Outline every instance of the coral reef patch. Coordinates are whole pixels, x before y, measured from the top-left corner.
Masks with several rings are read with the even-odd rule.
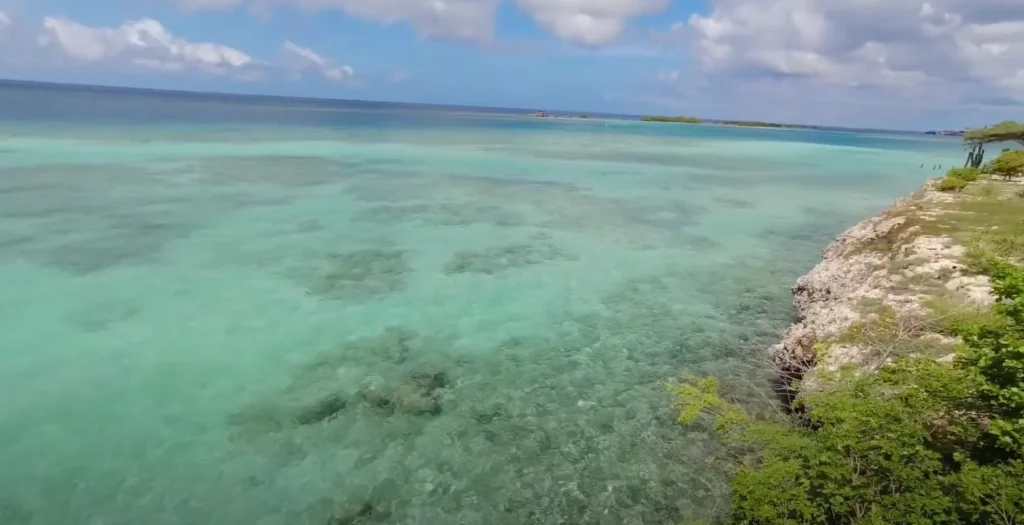
[[[555,261],[576,260],[578,257],[550,243],[534,243],[532,244],[515,244],[491,248],[480,252],[458,252],[444,265],[444,272],[449,275],[467,273],[494,274],[514,269]]]

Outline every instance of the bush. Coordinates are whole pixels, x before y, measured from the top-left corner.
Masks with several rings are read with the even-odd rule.
[[[993,161],[990,168],[992,173],[1008,180],[1021,175],[1024,173],[1024,151],[1018,150],[1006,150],[998,158]]]
[[[957,178],[969,182],[977,181],[982,172],[977,168],[955,168],[947,171],[947,177]]]
[[[989,453],[996,456],[1017,456],[1024,460],[1024,270],[1005,263],[996,263],[992,275],[993,291],[999,301],[992,310],[1006,322],[980,323],[960,329],[958,334],[964,339],[964,348],[957,360],[958,367],[967,370],[983,381],[977,393],[979,402],[989,416],[988,437]]]
[[[938,183],[937,190],[945,192],[961,192],[968,184],[968,182],[959,178],[947,176]]]
[[[1014,483],[1022,469],[1019,463],[985,466],[959,453],[958,443],[975,441],[982,431],[969,415],[952,409],[969,401],[973,383],[969,373],[933,361],[904,359],[882,369],[877,375],[845,380],[836,390],[804,397],[805,419],[801,424],[791,425],[748,420],[715,400],[706,383],[694,382],[680,387],[683,423],[694,421],[693,413],[711,413],[719,432],[737,455],[730,522],[740,524],[777,524],[794,523],[953,524],[1010,511],[1024,512],[1024,500],[1005,498],[1003,490]],[[695,410],[688,400],[706,401],[701,410]],[[685,389],[696,388],[702,395],[693,396]]]

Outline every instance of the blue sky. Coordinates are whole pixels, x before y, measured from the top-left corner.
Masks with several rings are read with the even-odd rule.
[[[645,114],[683,114],[714,118],[743,118],[840,125],[911,128],[958,127],[1024,116],[1024,3],[1017,0],[891,0],[884,2],[825,0],[141,0],[0,0],[0,77],[53,81],[320,97]]]

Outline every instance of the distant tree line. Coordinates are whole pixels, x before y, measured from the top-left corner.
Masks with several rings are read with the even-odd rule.
[[[698,124],[703,123],[701,119],[696,117],[682,116],[677,116],[673,117],[667,116],[645,116],[640,120],[647,122],[668,122],[681,123]]]

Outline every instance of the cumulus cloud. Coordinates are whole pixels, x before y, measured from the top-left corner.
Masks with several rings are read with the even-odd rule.
[[[592,46],[603,45],[613,42],[622,32],[627,21],[632,18],[660,12],[668,6],[668,0],[519,0],[520,6],[533,15],[538,23],[563,39],[580,44]]]
[[[351,67],[337,63],[291,41],[283,42],[280,61],[266,62],[228,45],[204,41],[193,41],[175,36],[157,20],[147,18],[126,22],[116,27],[97,27],[60,17],[45,17],[41,22],[25,23],[0,10],[0,64],[16,64],[22,67],[43,68],[60,67],[72,64],[118,69],[132,68],[164,73],[198,73],[230,76],[241,81],[260,81],[272,76],[315,74],[332,81],[351,82],[355,73]]]
[[[292,68],[296,74],[301,76],[304,72],[313,71],[329,80],[341,82],[350,81],[354,76],[354,71],[352,67],[345,65],[338,65],[316,53],[312,50],[298,45],[291,41],[287,41],[283,43],[282,49],[286,57],[285,62],[287,66]]]
[[[11,17],[4,11],[0,10],[0,43],[2,43],[9,38],[10,33],[13,25],[13,21]]]
[[[495,10],[500,3],[511,0],[170,0],[189,10],[222,10],[245,6],[262,11],[273,5],[288,5],[308,10],[338,9],[355,16],[384,23],[406,22],[412,25],[421,36],[485,42],[493,36]],[[604,45],[613,41],[620,35],[629,19],[658,12],[666,8],[670,0],[514,0],[528,14],[541,26],[567,41],[590,46]]]
[[[691,15],[686,26],[676,25],[674,32],[688,31],[694,42],[696,53],[705,68],[711,71],[739,71],[815,79],[831,85],[854,87],[882,87],[904,89],[927,86],[932,90],[959,89],[966,85],[1002,90],[1024,102],[1024,2],[1017,0],[874,0],[847,2],[827,0],[713,0],[711,13],[706,16]]]
[[[46,17],[42,23],[42,32],[39,38],[39,46],[57,51],[64,57],[76,61],[95,64],[128,64],[145,68],[166,71],[198,70],[209,73],[241,72],[260,65],[260,62],[243,52],[225,45],[207,42],[191,42],[174,36],[159,22],[149,18],[127,22],[116,28],[90,27],[65,18]]]

